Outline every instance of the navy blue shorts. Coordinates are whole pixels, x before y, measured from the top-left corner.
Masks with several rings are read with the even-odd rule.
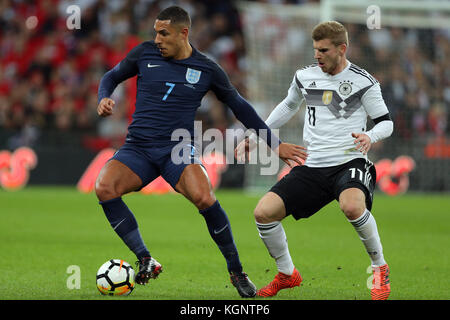
[[[129,168],[140,177],[143,183],[141,189],[161,175],[176,191],[175,187],[178,182],[185,167],[191,164],[201,164],[200,158],[197,150],[192,143],[144,146],[126,142],[113,156],[110,160],[113,159],[118,160]]]

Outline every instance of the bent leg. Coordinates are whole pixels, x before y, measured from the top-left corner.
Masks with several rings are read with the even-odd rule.
[[[365,199],[365,194],[361,189],[357,188],[349,188],[342,191],[339,196],[339,204],[342,211],[346,216],[350,220],[355,220],[359,218],[364,212],[366,208]]]
[[[375,219],[371,213],[366,207],[365,202],[365,195],[363,191],[357,188],[351,188],[343,190],[339,196],[339,201],[341,209],[345,214],[348,220],[354,227],[370,258],[373,271],[373,281],[371,291],[371,296],[372,300],[385,300],[390,296],[389,268],[384,258],[383,250],[378,231]]]
[[[269,223],[283,220],[286,216],[286,210],[283,201],[280,196],[273,192],[268,192],[261,198],[256,207],[254,211],[254,216],[257,223]]]
[[[120,161],[113,159],[108,161],[101,170],[97,178],[95,185],[95,191],[97,196],[100,201],[105,201],[120,197],[125,194],[137,190],[142,186],[142,182],[138,175]]]
[[[275,260],[278,271],[284,274],[289,275],[293,274],[295,268],[288,247],[287,238],[281,222],[286,216],[286,212],[283,200],[274,192],[269,192],[261,198],[256,207],[254,213],[256,223],[259,234],[269,253]]]
[[[205,169],[201,165],[195,164],[190,164],[184,168],[179,180],[175,187],[178,192],[179,192],[195,205],[199,210],[203,210],[213,205],[216,201],[216,199],[208,176]]]
[[[216,199],[207,175],[203,167],[197,164],[189,164],[184,170],[175,188],[195,205],[199,210],[200,214],[204,217],[210,235],[217,245],[225,258],[227,263],[228,272],[242,272],[242,266],[240,262],[238,252],[233,237],[230,223],[226,214]]]
[[[376,222],[370,211],[366,209],[365,200],[365,195],[363,191],[357,188],[351,188],[343,190],[339,196],[339,201],[340,207],[346,216],[348,220],[354,227],[360,239],[363,243],[371,259],[372,266],[381,266],[385,264],[382,246],[379,235]]]
[[[96,194],[107,218],[111,226],[121,239],[136,256],[140,260],[146,257],[150,257],[150,254],[144,243],[139,230],[137,222],[133,214],[122,199],[122,195],[140,188],[142,184],[141,180],[134,172],[121,162],[113,159],[106,163],[102,169],[97,179],[95,187]]]
[[[190,164],[184,168],[180,178],[175,187],[175,189],[181,193],[188,199],[198,208],[200,213],[204,217],[210,235],[217,245],[226,261],[231,282],[242,298],[250,298],[256,295],[256,287],[242,270],[242,267],[233,237],[230,223],[226,214],[216,199],[206,172],[202,166],[198,164]]]

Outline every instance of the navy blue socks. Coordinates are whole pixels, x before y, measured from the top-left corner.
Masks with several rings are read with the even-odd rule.
[[[151,256],[143,241],[139,231],[136,219],[132,213],[123,201],[121,197],[113,199],[99,202],[102,207],[109,222],[113,229],[140,261],[143,257],[149,257]],[[225,212],[221,207],[217,200],[211,207],[199,211],[203,216],[206,222],[210,234],[222,253],[227,263],[227,267],[228,271],[242,272],[242,267],[232,233],[230,224],[227,216]]]
[[[150,257],[150,254],[145,245],[139,231],[136,219],[133,214],[122,200],[122,198],[121,197],[99,202],[103,209],[105,214],[113,229],[140,261],[143,257]]]
[[[238,252],[233,237],[230,224],[227,216],[225,212],[221,207],[217,200],[211,207],[199,211],[204,217],[210,234],[222,253],[226,260],[228,271],[242,272],[242,266],[240,262]]]

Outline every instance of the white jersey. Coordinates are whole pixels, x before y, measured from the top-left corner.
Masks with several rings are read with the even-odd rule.
[[[335,75],[325,74],[317,64],[305,67],[296,71],[287,96],[283,102],[289,105],[299,106],[306,99],[306,109],[303,133],[304,145],[308,151],[308,157],[305,164],[312,167],[325,167],[338,165],[349,161],[355,158],[368,158],[355,148],[354,139],[350,134],[366,132],[367,115],[372,119],[388,114],[388,110],[382,96],[379,83],[369,73],[347,61],[347,65],[344,70]]]

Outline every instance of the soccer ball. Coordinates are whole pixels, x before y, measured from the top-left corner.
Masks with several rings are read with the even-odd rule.
[[[124,260],[116,259],[111,259],[103,264],[99,269],[96,277],[97,287],[100,292],[105,295],[129,295],[133,291],[135,284],[135,272],[131,265]]]

